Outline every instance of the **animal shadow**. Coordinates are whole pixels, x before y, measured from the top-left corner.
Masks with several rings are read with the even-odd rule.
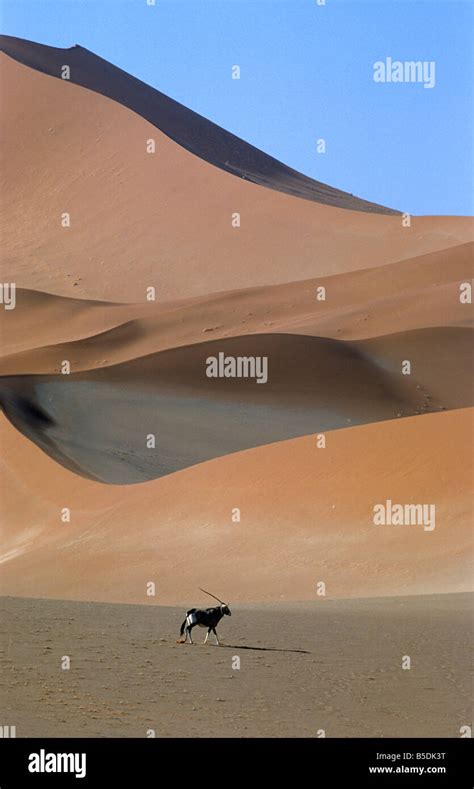
[[[281,648],[265,647],[244,645],[240,645],[222,644],[221,642],[221,647],[223,647],[235,650],[267,651],[287,653],[312,654],[309,651],[301,649],[291,649]]]

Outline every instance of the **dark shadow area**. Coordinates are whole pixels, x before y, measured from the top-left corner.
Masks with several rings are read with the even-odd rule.
[[[246,650],[261,651],[284,652],[289,653],[312,654],[309,651],[301,649],[292,649],[278,648],[264,647],[252,646],[240,645],[222,644],[219,646],[223,647],[236,650]]]
[[[225,171],[256,184],[308,200],[347,209],[380,214],[395,215],[400,212],[357,197],[352,194],[317,181],[294,170],[150,86],[79,45],[64,49],[52,47],[3,34],[0,38],[0,50],[24,65],[61,80],[63,64],[70,66],[70,81],[104,96],[126,107],[141,116],[185,149]]]
[[[23,395],[13,390],[6,389],[0,392],[0,402],[1,408],[13,424],[18,427],[14,420],[16,418],[24,425],[32,429],[43,430],[56,424],[54,419],[31,397]]]

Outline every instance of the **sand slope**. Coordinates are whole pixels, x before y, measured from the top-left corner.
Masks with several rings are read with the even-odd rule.
[[[194,464],[252,447],[325,430],[474,404],[470,373],[472,329],[445,328],[421,330],[351,343],[323,338],[291,335],[254,335],[216,340],[169,350],[110,367],[69,375],[43,376],[18,376],[0,379],[0,401],[7,417],[22,432],[58,461],[89,478],[116,484],[131,483],[157,478]],[[208,378],[208,360],[224,358],[264,359],[267,365],[261,384],[256,377]],[[413,367],[410,375],[402,375],[402,366],[408,359]]]
[[[2,193],[8,194],[1,220],[4,277],[20,287],[97,300],[146,302],[146,288],[155,287],[158,301],[181,299],[217,291],[268,285],[378,266],[472,241],[473,227],[470,217],[413,217],[411,227],[404,227],[400,216],[348,210],[296,197],[237,178],[190,152],[127,107],[85,88],[45,75],[1,53],[1,79],[3,99],[10,110],[2,120]],[[156,154],[146,153],[146,140],[156,140]],[[70,213],[70,227],[61,226],[63,212]],[[194,134],[195,117],[186,116],[190,133]],[[246,147],[235,154],[244,168]],[[240,227],[232,227],[232,215],[240,213]],[[96,59],[93,66],[99,74],[103,61]]]
[[[66,49],[60,49],[9,36],[0,36],[0,49],[12,58],[34,69],[59,79],[65,63],[70,67],[70,83],[82,86],[109,98],[131,110],[147,120],[180,145],[206,161],[228,172],[257,184],[268,186],[286,193],[321,203],[362,211],[392,214],[396,212],[391,209],[362,200],[350,194],[313,180],[295,171],[192,111],[79,45]]]
[[[460,303],[460,284],[472,281],[474,244],[466,244],[416,258],[350,273],[292,283],[211,294],[164,305],[156,302],[141,304],[119,304],[58,297],[50,294],[18,289],[15,310],[0,310],[0,335],[3,339],[0,361],[0,373],[4,375],[26,373],[58,373],[62,360],[69,359],[73,372],[116,364],[168,348],[202,342],[207,339],[255,333],[295,333],[342,339],[358,339],[383,336],[395,332],[439,326],[467,326],[472,324],[472,305]],[[325,301],[319,301],[316,296],[318,287],[325,287]]]
[[[329,598],[464,591],[472,587],[472,552],[471,445],[472,413],[469,409],[373,424],[328,433],[326,449],[318,449],[314,435],[236,454],[197,466],[153,482],[127,487],[106,486],[79,478],[57,465],[2,420],[2,445],[9,462],[1,467],[8,500],[22,503],[9,510],[8,525],[2,541],[2,594],[143,603],[187,603],[195,598],[197,586],[211,589],[233,601],[315,599],[316,582],[324,580]],[[437,524],[432,532],[417,526],[373,526],[373,506],[388,499],[403,503],[435,503]],[[156,598],[146,597],[146,582],[156,582]],[[62,507],[71,509],[71,523],[61,522]],[[240,508],[240,522],[232,522],[233,508]]]

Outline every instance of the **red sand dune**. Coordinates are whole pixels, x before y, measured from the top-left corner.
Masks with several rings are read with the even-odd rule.
[[[474,244],[466,244],[420,257],[383,266],[340,275],[278,285],[217,293],[164,305],[151,302],[143,304],[116,304],[58,297],[50,294],[18,289],[15,310],[0,311],[0,333],[4,339],[0,357],[0,372],[4,375],[24,373],[58,373],[60,361],[69,359],[73,372],[116,364],[168,348],[231,336],[280,332],[352,340],[383,336],[391,333],[438,326],[466,327],[472,324],[472,305],[460,303],[459,284],[472,280]],[[317,301],[316,290],[320,285],[326,289],[326,301]]]
[[[349,210],[295,197],[253,183],[226,172],[180,146],[154,126],[124,106],[90,90],[41,73],[1,53],[1,77],[3,100],[9,110],[2,122],[2,146],[4,151],[1,188],[9,197],[4,207],[1,228],[4,241],[3,268],[7,279],[20,287],[97,300],[146,301],[146,287],[155,286],[158,300],[180,299],[221,290],[262,286],[368,268],[459,245],[473,239],[472,221],[466,217],[413,217],[411,227],[403,227],[401,217]],[[183,126],[195,122],[185,108],[178,119]],[[156,139],[156,154],[146,153],[146,140]],[[71,227],[61,227],[62,213],[70,213]],[[241,227],[232,227],[232,214],[241,214]],[[245,159],[246,143],[238,154]],[[86,57],[80,48],[77,58]]]
[[[9,463],[1,465],[10,516],[2,548],[2,594],[144,603],[188,603],[201,585],[220,590],[231,601],[316,599],[316,582],[325,581],[328,597],[356,597],[463,591],[471,588],[472,506],[466,494],[471,487],[469,434],[472,428],[472,409],[356,427],[328,433],[326,449],[317,449],[315,435],[244,452],[202,464],[157,481],[128,487],[104,486],[81,478],[59,467],[2,420],[2,444]],[[387,501],[436,504],[436,527],[426,532],[421,526],[373,526],[373,505]],[[71,508],[71,523],[61,523],[61,508]],[[156,582],[156,597],[146,597],[146,583]],[[232,508],[241,508],[241,523],[232,522]]]
[[[350,343],[325,338],[278,334],[254,335],[215,340],[168,350],[109,367],[69,375],[5,377],[1,383],[1,402],[6,415],[19,430],[65,466],[92,479],[115,484],[127,484],[160,477],[195,464],[241,450],[320,431],[472,405],[473,397],[471,377],[472,329],[448,327],[413,331]],[[254,371],[253,377],[210,378],[207,374],[209,358],[264,358],[267,367]],[[404,375],[401,368],[408,359],[412,367],[410,375]],[[150,436],[154,436],[154,445],[147,443]]]
[[[0,62],[5,115],[2,119],[2,189],[8,196],[1,220],[3,281],[17,283],[17,309],[0,313],[2,335],[6,340],[0,365],[7,414],[33,441],[29,441],[1,415],[3,491],[2,586],[3,594],[143,603],[187,603],[202,584],[217,588],[233,601],[314,599],[317,581],[325,581],[329,598],[452,592],[470,589],[470,472],[471,387],[470,306],[459,302],[459,284],[471,280],[473,225],[470,217],[413,217],[407,228],[398,214],[302,176],[80,47],[62,51],[2,36]],[[216,387],[203,377],[204,360],[211,350],[268,351],[276,374],[264,388],[233,380]],[[436,528],[429,533],[418,526],[374,527],[373,505],[385,501],[436,504]],[[134,443],[156,414],[162,419],[161,452],[151,475],[169,474],[145,483],[104,485],[79,475],[130,482],[151,474]],[[72,67],[72,84],[55,78],[64,58]],[[73,376],[54,375],[65,357],[72,363]],[[399,374],[403,359],[413,362],[409,380]],[[327,449],[317,449],[315,433],[325,430]],[[76,473],[66,469],[33,444],[34,440]],[[156,581],[157,596],[146,597],[146,582]],[[156,303],[146,302],[146,287],[156,287]],[[326,302],[315,300],[315,287],[326,287]],[[71,524],[60,521],[63,507],[71,508]],[[71,228],[61,227],[61,213],[71,214]],[[150,137],[156,141],[156,154],[145,152]],[[232,508],[241,508],[241,522],[232,522]],[[233,213],[240,213],[241,227],[231,227]]]
[[[350,194],[313,180],[295,171],[146,84],[82,47],[77,45],[64,50],[9,36],[0,36],[0,50],[21,63],[61,80],[64,63],[70,68],[69,82],[81,86],[114,100],[147,120],[184,148],[216,166],[241,178],[296,196],[322,203],[369,212],[393,214],[397,211],[361,199]]]

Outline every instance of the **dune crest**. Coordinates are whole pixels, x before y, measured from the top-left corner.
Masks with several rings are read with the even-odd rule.
[[[70,69],[70,82],[98,93],[128,108],[152,124],[182,147],[217,167],[248,181],[309,200],[346,209],[385,214],[396,214],[400,212],[362,199],[314,180],[290,168],[227,131],[81,46],[77,45],[66,49],[55,48],[2,34],[0,38],[0,51],[31,68],[60,79],[65,63]]]
[[[8,196],[0,222],[3,241],[2,263],[6,278],[21,287],[85,299],[146,303],[148,288],[155,287],[157,303],[168,302],[220,291],[272,285],[370,268],[457,246],[474,239],[473,225],[470,217],[412,217],[408,227],[400,215],[337,207],[319,201],[319,192],[309,200],[235,176],[210,162],[217,140],[203,159],[127,107],[81,85],[61,80],[14,59],[15,53],[10,47],[9,54],[0,53],[3,100],[10,110],[2,120],[3,141],[2,187]],[[83,60],[96,80],[108,74],[107,63],[80,50],[57,50],[52,65],[71,53],[80,71]],[[207,134],[208,122],[180,107],[183,118],[172,122],[180,128],[183,124],[193,138],[202,122]],[[239,167],[245,168],[247,145],[239,141],[235,154]],[[155,139],[156,153],[147,153],[148,139]],[[36,45],[14,43],[24,53]],[[51,49],[38,47],[49,63]],[[70,227],[62,226],[63,213],[69,214]],[[169,116],[160,108],[158,122]]]

